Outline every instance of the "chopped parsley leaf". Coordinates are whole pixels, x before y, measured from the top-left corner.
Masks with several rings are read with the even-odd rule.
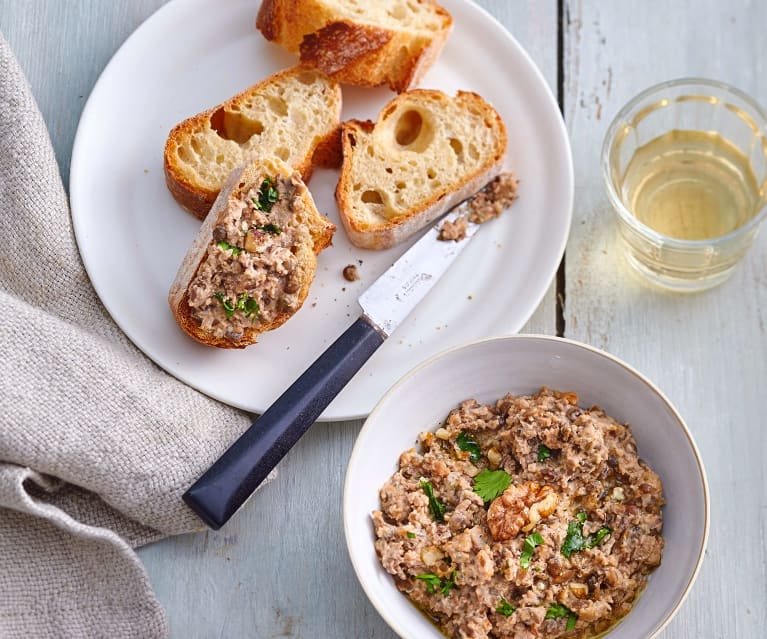
[[[586,548],[593,548],[600,544],[606,536],[613,534],[611,528],[607,526],[603,526],[595,533],[587,537]]]
[[[225,311],[226,317],[229,318],[233,315],[235,308],[233,304],[226,298],[222,292],[214,292],[214,297],[218,299],[221,303]]]
[[[498,605],[495,610],[499,613],[507,617],[515,612],[516,608],[511,605],[505,598],[501,597]]]
[[[525,569],[529,568],[532,557],[537,546],[542,544],[544,540],[539,532],[534,532],[526,538],[524,542],[523,551],[520,557],[520,566]]]
[[[255,227],[257,230],[261,230],[267,233],[274,235],[278,235],[282,233],[282,229],[277,225],[273,223],[269,223],[264,225],[258,225]]]
[[[456,586],[455,582],[456,570],[454,569],[449,577],[445,579],[440,589],[440,593],[444,596],[448,596],[451,590]]]
[[[253,315],[258,316],[260,310],[257,301],[246,294],[242,294],[238,299],[235,308],[243,312],[246,317],[250,317]]]
[[[485,469],[475,477],[473,486],[474,492],[478,494],[486,503],[491,501],[503,493],[510,484],[512,479],[510,475],[503,470],[497,470],[493,471]]]
[[[567,533],[561,548],[562,554],[568,558],[574,553],[593,548],[600,544],[606,537],[612,534],[612,530],[607,526],[601,527],[597,532],[587,536],[583,536],[583,525],[587,518],[586,513],[582,511],[576,515],[576,521],[569,522]]]
[[[436,592],[438,588],[442,585],[442,580],[436,575],[432,573],[426,573],[420,574],[414,578],[424,581],[428,592],[432,594]]]
[[[545,619],[552,619],[567,618],[566,631],[570,631],[575,627],[577,619],[577,615],[565,605],[557,603],[551,603],[546,613]]]
[[[579,520],[577,521],[571,521],[568,525],[566,536],[561,547],[561,552],[565,557],[569,558],[573,553],[578,552],[583,549],[585,541],[583,535],[583,522]]]
[[[456,570],[453,570],[452,574],[447,578],[443,580],[438,576],[432,573],[427,573],[416,575],[416,579],[424,581],[428,592],[432,594],[439,592],[444,596],[448,596],[451,590],[456,586],[455,582]]]
[[[259,306],[256,300],[252,299],[246,294],[240,295],[234,303],[225,297],[224,292],[216,292],[212,295],[220,301],[224,309],[227,318],[231,318],[236,310],[241,311],[247,317],[258,316],[259,312]]]
[[[565,618],[570,611],[567,607],[562,604],[556,603],[551,603],[546,613],[545,618],[550,619]]]
[[[465,432],[461,432],[456,439],[456,443],[461,451],[469,452],[469,457],[472,462],[475,463],[479,461],[481,457],[481,449],[478,443],[470,438]]]
[[[412,538],[411,539],[416,537],[416,535],[415,533],[411,531],[407,531],[407,533],[406,533],[408,538]]]
[[[225,240],[221,240],[217,244],[220,248],[224,250],[230,250],[233,256],[237,256],[241,253],[242,249],[239,247],[230,244]]]
[[[444,523],[444,515],[446,508],[445,504],[441,502],[434,496],[432,484],[424,479],[420,479],[420,484],[425,494],[427,495],[429,503],[429,510],[435,520],[440,523]]]
[[[543,444],[539,444],[537,454],[537,461],[542,462],[551,457],[551,451],[548,447]]]
[[[270,178],[265,178],[260,186],[259,191],[258,198],[253,200],[256,209],[266,212],[270,212],[274,203],[278,201],[279,194],[276,188],[274,188],[274,181]]]

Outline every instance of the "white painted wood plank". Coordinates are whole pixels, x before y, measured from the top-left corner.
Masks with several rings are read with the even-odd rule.
[[[509,2],[502,0],[489,0],[478,2],[495,16],[524,47],[543,74],[555,98],[557,97],[557,72],[558,62],[557,39],[557,2],[552,0],[529,2]],[[556,279],[555,277],[545,296],[533,315],[519,332],[556,335]]]
[[[361,422],[317,424],[280,465],[281,479],[264,488],[222,532],[180,536],[143,549],[141,553],[159,598],[168,611],[174,637],[194,639],[198,637],[358,637],[391,639],[395,637],[367,601],[356,580],[346,554],[341,523],[341,489],[345,465]],[[34,0],[0,0],[0,26],[24,69],[48,125],[66,186],[73,138],[84,102],[107,61],[128,35],[165,0],[135,0],[130,3],[104,3],[97,0],[73,0],[63,3]],[[556,81],[556,1],[508,4],[502,0],[484,0],[480,3],[499,19],[528,50],[553,88]],[[525,329],[529,332],[553,333],[556,325],[553,286]]]
[[[732,280],[717,289],[689,297],[668,293],[645,286],[625,266],[619,253],[609,204],[603,188],[599,167],[600,147],[605,130],[616,111],[638,91],[659,81],[697,74],[734,84],[767,105],[767,45],[763,33],[767,18],[767,6],[764,2],[700,0],[670,3],[659,0],[630,3],[569,0],[566,4],[565,111],[573,144],[577,186],[574,226],[567,251],[566,286],[566,335],[605,349],[628,361],[655,381],[681,411],[699,445],[709,476],[712,505],[711,538],[704,566],[693,593],[662,637],[761,638],[767,625],[767,476],[763,459],[767,456],[767,440],[764,427],[764,386],[767,379],[767,332],[764,325],[767,303],[767,238],[764,233]]]
[[[64,184],[68,189],[70,156],[75,133],[81,112],[93,86],[112,55],[122,43],[143,20],[164,4],[166,0],[133,0],[123,3],[102,2],[98,0],[76,0],[65,2],[46,0],[0,0],[0,27],[26,75],[48,127],[61,171]]]

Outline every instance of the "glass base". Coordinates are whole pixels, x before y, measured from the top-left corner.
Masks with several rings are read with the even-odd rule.
[[[690,273],[681,273],[677,271],[657,270],[649,267],[638,259],[630,250],[626,250],[624,254],[628,263],[642,278],[659,287],[679,293],[696,293],[711,289],[725,282],[733,273],[735,265],[725,269],[711,273],[696,274]]]

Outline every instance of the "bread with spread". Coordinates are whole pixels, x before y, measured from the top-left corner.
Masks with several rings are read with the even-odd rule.
[[[376,122],[352,120],[342,124],[343,161],[336,194],[340,217],[351,242],[361,248],[384,249],[404,240],[477,191],[501,172],[508,140],[504,124],[495,109],[476,93],[459,91],[454,98],[436,90],[414,90],[399,95],[384,107]]]
[[[199,342],[222,348],[242,348],[256,342],[259,334],[277,328],[297,312],[305,300],[316,269],[317,254],[331,243],[335,226],[317,211],[312,197],[297,171],[278,158],[256,160],[233,172],[227,180],[184,259],[170,290],[168,299],[175,319],[184,331]]]
[[[360,0],[263,0],[259,11],[256,26],[266,38],[281,45],[290,51],[299,53],[303,63],[323,71],[339,82],[364,86],[387,85],[399,93],[416,84],[437,58],[451,30],[452,20],[450,14],[433,0],[368,2]]]
[[[185,120],[172,129],[167,139],[164,152],[164,166],[167,185],[175,200],[202,220],[206,215],[230,172],[253,156],[278,157],[297,170],[307,182],[315,165],[335,167],[340,163],[339,125],[342,99],[339,85],[321,72],[296,66],[279,72],[265,79],[225,102]]]

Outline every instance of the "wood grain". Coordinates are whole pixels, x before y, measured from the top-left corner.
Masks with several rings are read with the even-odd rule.
[[[361,422],[317,423],[280,464],[280,479],[263,488],[223,531],[185,535],[159,542],[140,551],[158,597],[168,612],[173,637],[185,639],[259,637],[350,638],[391,639],[395,637],[368,602],[357,581],[347,557],[341,522],[341,492],[346,463]],[[41,0],[0,0],[0,27],[24,69],[50,131],[65,186],[68,180],[72,143],[83,106],[96,80],[115,51],[139,24],[163,4],[165,0],[134,0],[124,3],[105,3],[98,0],[70,0],[66,3]],[[537,63],[554,90],[557,74],[557,8],[555,0],[525,3],[485,0],[478,2],[511,31]],[[523,331],[554,334],[556,325],[555,296],[553,285]]]
[[[566,270],[566,335],[604,348],[625,359],[656,381],[685,416],[708,466],[713,508],[711,539],[702,574],[689,599],[663,637],[760,638],[767,623],[767,477],[763,464],[767,451],[760,400],[767,375],[767,243],[763,234],[730,282],[710,292],[684,298],[647,287],[628,271],[617,252],[611,215],[599,174],[599,145],[610,117],[635,92],[657,81],[685,75],[703,75],[733,83],[767,104],[767,56],[761,27],[767,23],[765,3],[716,1],[667,3],[653,0],[641,4],[605,3],[595,0],[565,3],[565,111],[571,134],[576,170],[576,207]],[[364,598],[347,561],[340,524],[340,489],[346,461],[360,423],[318,424],[281,465],[282,479],[261,491],[225,532],[182,536],[141,551],[160,598],[168,610],[175,637],[394,637]],[[163,1],[146,0],[110,6],[97,0],[80,0],[60,3],[25,0],[0,0],[0,26],[25,70],[48,126],[66,184],[72,140],[83,104],[102,69],[119,45]],[[486,1],[482,3],[510,29],[537,62],[552,87],[556,80],[556,3]],[[524,331],[554,333],[553,288]]]
[[[767,368],[767,241],[763,234],[733,278],[719,289],[693,296],[672,295],[646,286],[629,272],[617,251],[611,214],[599,172],[599,147],[610,117],[637,91],[655,82],[686,75],[703,75],[735,84],[767,105],[767,45],[764,38],[767,4],[753,1],[679,0],[673,3],[650,0],[640,3],[563,0],[565,114],[571,135],[576,171],[576,207],[566,266],[566,335],[609,350],[654,379],[686,417],[708,468],[713,510],[710,545],[701,576],[684,608],[663,635],[664,639],[695,637],[718,639],[763,637],[767,621],[767,476],[764,463],[767,453],[762,404]],[[141,553],[161,601],[168,610],[174,637],[362,637],[394,639],[392,634],[365,599],[347,559],[340,521],[342,475],[360,422],[317,424],[281,464],[281,479],[264,488],[223,532],[181,536],[146,548]],[[72,141],[85,99],[114,51],[164,0],[134,0],[129,3],[104,3],[97,0],[0,0],[0,26],[25,70],[48,126],[66,185]],[[480,3],[508,27],[536,61],[553,88],[557,78],[557,3],[486,0]],[[553,288],[524,330],[553,334],[555,318]]]
[[[729,82],[767,105],[767,46],[760,30],[767,22],[767,5],[741,0],[725,3],[709,0],[670,3],[657,0],[629,4],[568,0],[565,5],[565,111],[572,142],[576,172],[576,204],[566,267],[566,335],[605,349],[629,362],[656,382],[683,414],[700,448],[710,481],[712,508],[711,540],[700,577],[684,607],[662,637],[763,638],[767,620],[767,496],[767,475],[763,461],[767,455],[763,401],[767,369],[767,335],[764,310],[767,303],[767,241],[763,234],[729,282],[709,292],[689,296],[667,293],[644,284],[625,265],[617,245],[611,209],[603,187],[599,167],[600,144],[611,118],[630,97],[652,84],[677,77],[698,75]]]
[[[0,27],[26,75],[49,130],[65,186],[69,180],[69,166],[73,140],[83,107],[96,81],[114,52],[143,20],[164,4],[166,0],[134,0],[124,3],[103,3],[98,0],[77,0],[65,2],[53,2],[46,0],[0,0]]]
[[[317,423],[279,465],[280,477],[257,494],[222,532],[191,535],[161,542],[140,551],[161,602],[167,607],[175,637],[334,637],[391,639],[395,637],[364,596],[347,556],[341,520],[342,483],[347,459],[361,422]],[[518,25],[513,32],[541,67],[553,87],[556,76],[556,12],[554,3],[530,3],[531,7],[487,1],[482,4],[506,26]],[[525,329],[530,332],[553,333],[555,329],[555,302],[552,288]],[[211,610],[211,615],[197,615],[199,609]]]

